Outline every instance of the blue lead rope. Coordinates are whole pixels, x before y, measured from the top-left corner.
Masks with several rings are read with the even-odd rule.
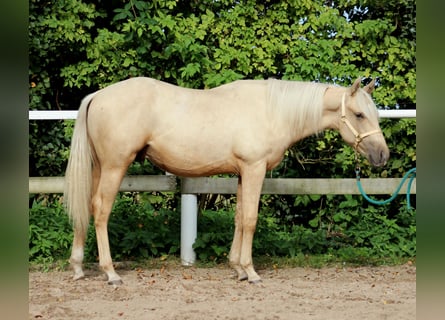
[[[373,204],[378,205],[383,205],[388,203],[395,199],[399,193],[401,188],[407,179],[410,177],[409,181],[408,181],[406,197],[407,199],[407,208],[409,209],[411,208],[410,203],[410,198],[411,186],[413,181],[416,176],[416,168],[413,168],[408,171],[403,177],[401,182],[394,193],[393,194],[389,199],[380,201],[375,200],[369,197],[365,192],[362,186],[360,179],[360,168],[356,168],[356,178],[358,188],[363,197],[368,201]]]

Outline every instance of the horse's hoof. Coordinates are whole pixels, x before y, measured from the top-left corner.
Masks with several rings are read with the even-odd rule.
[[[120,279],[116,280],[112,280],[108,281],[109,286],[110,285],[119,286],[123,284],[123,281]]]
[[[73,276],[73,280],[76,281],[84,278],[85,276],[83,273],[81,274],[76,274]]]
[[[262,283],[262,279],[257,279],[255,280],[249,280],[248,282],[251,284],[257,285]]]
[[[246,275],[238,277],[238,281],[243,281],[248,280],[248,277],[249,276]]]

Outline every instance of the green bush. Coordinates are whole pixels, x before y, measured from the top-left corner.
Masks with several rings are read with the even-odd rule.
[[[153,199],[153,204],[148,201],[141,203],[139,198],[130,193],[118,195],[108,226],[110,244],[113,258],[117,260],[131,260],[179,253],[180,229],[179,214],[173,210],[155,209],[156,203],[156,197],[151,197],[147,194],[147,199]],[[51,199],[45,198],[33,202],[29,212],[29,261],[39,263],[51,263],[57,260],[69,258],[72,240],[72,227],[60,201],[55,196]],[[97,261],[98,255],[94,226],[92,222],[88,232],[85,250],[85,260],[92,262]]]
[[[253,255],[258,256],[265,255],[287,257],[295,257],[299,255],[321,255],[325,254],[334,255],[346,261],[355,262],[370,263],[375,260],[398,258],[412,258],[416,256],[416,234],[415,211],[402,209],[400,215],[390,218],[386,216],[384,208],[366,207],[350,214],[345,210],[346,204],[331,213],[331,223],[314,224],[310,226],[295,225],[291,227],[287,224],[280,224],[280,220],[265,211],[260,213],[253,245]],[[198,238],[193,246],[199,258],[204,261],[223,261],[229,253],[234,230],[233,223],[234,211],[204,211],[198,219]],[[356,201],[349,197],[349,203]]]
[[[109,233],[113,240],[109,244],[113,248],[115,258],[121,260],[154,257],[179,253],[180,231],[180,215],[177,211],[160,208],[156,210],[150,201],[146,201],[140,202],[133,197],[124,195],[119,196],[114,209],[114,213],[109,223]],[[157,198],[152,198],[153,203],[157,204]]]
[[[386,216],[384,208],[371,206],[355,209],[356,201],[352,196],[347,196],[340,206],[325,210],[313,219],[309,225],[292,225],[284,224],[267,210],[260,211],[253,247],[253,256],[295,257],[309,255],[328,255],[344,261],[363,264],[373,263],[380,260],[403,258],[412,258],[416,256],[416,229],[415,210],[401,209],[399,213],[393,217]],[[122,193],[117,198],[108,226],[111,250],[114,260],[136,260],[169,255],[179,255],[180,241],[180,214],[174,208],[166,209],[159,206],[159,195],[146,194],[142,197],[136,193]],[[33,201],[29,216],[29,258],[31,262],[46,264],[68,259],[70,253],[72,238],[72,229],[58,197],[44,197]],[[226,260],[229,253],[234,231],[234,210],[202,211],[198,218],[198,234],[194,246],[198,259],[204,262],[221,262]],[[85,253],[86,261],[95,262],[98,258],[94,227],[90,226]],[[332,203],[337,202],[339,197],[332,197]],[[165,197],[173,199],[168,193]]]
[[[68,259],[73,236],[68,218],[60,201],[55,197],[43,197],[38,200],[34,200],[29,211],[29,260],[38,263],[51,263],[59,259]]]
[[[357,1],[242,1],[97,1],[65,0],[49,2],[34,0],[29,2],[29,104],[31,110],[75,110],[85,95],[111,83],[136,76],[148,76],[186,87],[209,88],[238,79],[265,79],[271,77],[280,79],[314,81],[348,85],[358,76],[378,79],[373,98],[380,109],[416,109],[416,9],[414,0],[367,2],[357,7]],[[299,256],[305,253],[337,254],[351,260],[366,261],[373,255],[415,256],[415,211],[406,211],[403,196],[383,207],[372,207],[359,196],[269,195],[261,198],[261,210],[253,253]],[[178,197],[143,193],[119,195],[110,222],[110,239],[113,256],[122,259],[172,254],[178,252]],[[354,178],[354,151],[342,142],[338,133],[327,130],[318,137],[310,137],[288,150],[281,165],[269,173],[267,177]],[[30,260],[66,258],[72,232],[57,197],[44,198],[33,194],[30,209]],[[62,176],[66,165],[73,121],[29,121],[29,176]],[[391,158],[385,168],[371,169],[364,160],[362,177],[400,177],[416,165],[416,119],[383,119],[381,126],[391,152]],[[233,213],[221,210],[234,204],[232,196],[221,205],[213,201],[201,202],[203,213],[199,220],[199,236],[195,245],[199,257],[204,260],[221,259],[228,254],[233,231]],[[128,170],[128,174],[158,174],[160,170],[147,163],[135,163]],[[94,230],[90,227],[87,245],[87,259],[94,261],[97,255]]]

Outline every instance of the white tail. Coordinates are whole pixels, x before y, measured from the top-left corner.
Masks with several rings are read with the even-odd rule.
[[[92,171],[93,151],[89,142],[87,128],[87,117],[88,107],[94,95],[94,93],[85,97],[80,105],[71,143],[70,155],[65,175],[64,196],[64,201],[66,209],[75,230],[81,234],[86,234],[89,223],[91,206],[92,180]]]

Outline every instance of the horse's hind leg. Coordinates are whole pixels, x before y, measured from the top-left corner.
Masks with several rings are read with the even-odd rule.
[[[83,230],[74,229],[74,236],[72,250],[70,259],[70,263],[74,271],[73,279],[76,280],[80,279],[84,277],[84,273],[82,268],[82,264],[84,255],[84,247],[86,236],[86,232]]]
[[[84,256],[84,249],[87,232],[87,228],[85,231],[81,228],[75,228],[74,232],[74,236],[72,250],[70,259],[70,263],[74,271],[74,275],[73,279],[76,280],[80,279],[84,277],[84,273],[82,267],[83,260]],[[99,180],[100,174],[100,168],[94,164],[92,173],[93,175],[93,181],[92,190],[93,194],[96,192]],[[91,204],[90,202],[90,206],[89,213],[93,212],[92,211]]]
[[[99,255],[99,263],[101,267],[107,275],[109,284],[122,284],[122,280],[115,271],[113,265],[110,251],[107,227],[109,218],[115,198],[127,168],[125,167],[108,168],[106,169],[102,167],[99,181],[96,192],[93,194],[92,203],[92,207],[94,219]]]

